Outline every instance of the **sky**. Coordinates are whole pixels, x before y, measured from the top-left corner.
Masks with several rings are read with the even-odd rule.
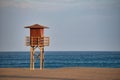
[[[24,26],[29,26],[35,24],[40,24],[46,26],[50,28],[45,30],[45,36],[49,36],[50,38],[50,46],[46,47],[45,48],[46,51],[120,51],[120,0],[0,0],[0,51],[29,51],[30,47],[29,46],[25,46],[24,43],[25,36],[29,36],[29,29],[25,29]]]

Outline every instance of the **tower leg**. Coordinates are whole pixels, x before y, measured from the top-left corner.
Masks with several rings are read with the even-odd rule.
[[[31,47],[30,50],[30,70],[34,70],[34,47]]]
[[[44,47],[40,47],[40,70],[43,70],[44,66]]]

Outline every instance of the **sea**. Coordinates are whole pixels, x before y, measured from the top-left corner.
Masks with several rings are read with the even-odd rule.
[[[45,51],[44,54],[44,59],[45,57],[44,64],[44,68],[57,68],[74,67],[89,67],[106,68],[120,68],[120,52],[114,51]],[[30,66],[30,52],[0,52],[0,68],[29,68]],[[39,68],[40,66],[40,59],[36,56],[38,56],[39,52],[36,52],[35,55],[35,68]]]

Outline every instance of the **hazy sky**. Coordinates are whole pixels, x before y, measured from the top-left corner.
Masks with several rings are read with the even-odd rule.
[[[50,36],[51,40],[50,46],[45,48],[45,50],[55,51],[58,50],[63,50],[70,51],[68,50],[77,51],[120,51],[120,0],[0,0],[0,51],[28,51],[29,47],[24,46],[24,38],[25,36],[29,36],[29,29],[25,29],[24,26],[27,26],[35,24],[41,24],[50,27],[50,29],[45,30],[45,34],[46,36]]]

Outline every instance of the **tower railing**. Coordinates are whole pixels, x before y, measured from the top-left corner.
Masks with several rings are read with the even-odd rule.
[[[26,36],[25,39],[25,45],[28,46],[49,46],[50,41],[49,37],[32,37]]]

